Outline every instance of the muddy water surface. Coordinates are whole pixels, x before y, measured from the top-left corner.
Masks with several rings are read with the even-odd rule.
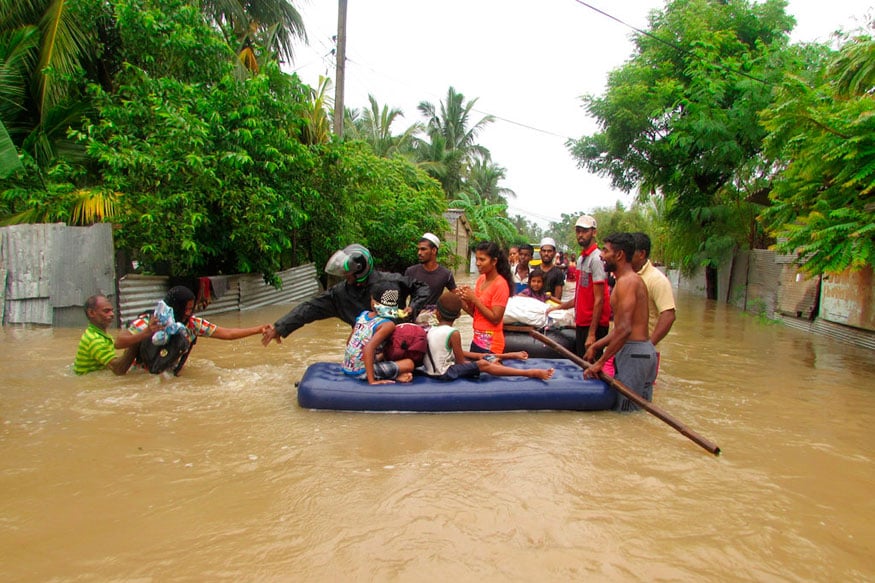
[[[871,352],[756,320],[733,309],[696,298],[680,297],[678,322],[662,346],[662,368],[654,401],[724,450],[716,459],[651,415],[561,412],[469,414],[363,414],[307,411],[297,407],[294,385],[310,362],[339,359],[348,328],[338,321],[318,322],[265,349],[256,337],[233,342],[202,339],[180,378],[96,373],[78,378],[69,369],[81,330],[4,328],[0,333],[0,558],[5,581],[332,580],[387,581],[556,581],[583,580],[818,581],[875,579],[875,470],[875,357]],[[212,317],[218,325],[245,326],[276,320],[285,307]]]

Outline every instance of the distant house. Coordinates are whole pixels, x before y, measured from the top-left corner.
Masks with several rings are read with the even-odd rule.
[[[454,271],[466,273],[468,272],[470,249],[470,242],[473,231],[470,224],[467,219],[463,210],[459,209],[448,209],[444,214],[450,225],[449,230],[445,233],[443,238],[448,247],[448,253],[443,259],[448,265],[452,265]]]

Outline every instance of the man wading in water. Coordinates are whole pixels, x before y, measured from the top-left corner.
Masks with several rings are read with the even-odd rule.
[[[597,341],[587,349],[585,359],[591,362],[596,353],[603,349],[603,354],[584,371],[584,378],[597,378],[605,363],[614,355],[616,372],[615,378],[646,399],[652,402],[652,388],[656,373],[656,353],[648,333],[648,298],[646,286],[633,268],[630,262],[635,250],[635,240],[630,233],[618,233],[605,238],[602,256],[606,271],[615,273],[616,281],[610,300],[614,316],[614,327],[605,337]],[[623,395],[619,395],[613,409],[620,411],[636,411],[639,407]]]

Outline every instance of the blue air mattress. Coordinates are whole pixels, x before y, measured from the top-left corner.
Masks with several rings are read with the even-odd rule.
[[[337,363],[316,363],[310,366],[297,386],[298,402],[302,408],[354,411],[390,411],[423,412],[546,410],[566,410],[585,411],[611,409],[617,393],[601,380],[583,380],[581,368],[567,359],[530,359],[526,361],[505,361],[508,366],[520,368],[555,368],[554,376],[547,381],[522,377],[501,377],[483,374],[477,379],[461,379],[449,382],[439,381],[417,373],[411,383],[373,385],[345,375]]]

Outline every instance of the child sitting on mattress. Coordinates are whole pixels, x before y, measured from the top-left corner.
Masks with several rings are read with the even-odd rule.
[[[394,319],[399,317],[398,303],[400,290],[390,282],[376,284],[372,289],[371,298],[371,310],[362,312],[356,319],[353,329],[348,339],[342,366],[344,373],[366,381],[370,384],[387,384],[396,382],[411,382],[415,365],[412,359],[407,358],[396,361],[385,360],[383,356],[383,347],[396,327]]]
[[[515,369],[501,364],[499,359],[518,359],[525,360],[529,355],[525,352],[519,352],[500,354],[491,354],[475,353],[462,350],[460,332],[452,325],[459,316],[462,308],[461,300],[454,292],[445,292],[438,298],[437,309],[438,325],[430,328],[427,333],[428,345],[428,352],[425,357],[423,367],[426,374],[435,378],[448,381],[460,378],[477,378],[482,371],[497,376],[522,376],[546,380],[552,377],[554,369]]]

